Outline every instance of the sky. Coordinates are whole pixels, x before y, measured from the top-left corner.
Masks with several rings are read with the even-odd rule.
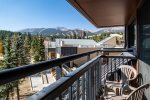
[[[72,29],[78,28],[81,29],[87,29],[92,31],[96,31],[98,29],[93,25],[85,18],[74,8],[66,1],[68,0],[0,0],[0,30],[4,30],[15,31],[27,28],[47,28],[64,27]]]

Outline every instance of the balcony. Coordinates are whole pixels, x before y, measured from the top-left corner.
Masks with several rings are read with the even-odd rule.
[[[31,65],[28,65],[16,68],[5,70],[0,72],[0,85],[5,85],[17,80],[22,80],[26,78],[24,77],[28,77],[37,73],[41,73],[43,71],[48,70],[54,68],[56,68],[56,77],[57,81],[45,87],[41,90],[35,93],[35,92],[31,95],[20,95],[18,99],[22,100],[26,98],[28,100],[79,100],[96,100],[99,98],[101,86],[105,85],[104,81],[107,73],[115,71],[120,65],[130,65],[134,67],[136,66],[136,57],[130,55],[124,55],[125,51],[127,54],[128,52],[132,53],[132,50],[118,49],[108,49],[104,50],[99,50],[78,54],[73,55],[64,57],[63,58],[55,59]],[[85,63],[79,66],[74,70],[68,73],[64,73],[64,68],[63,64],[77,60],[78,60],[84,57],[87,61]],[[105,53],[109,53],[109,55],[104,55]],[[20,87],[20,91],[24,91],[26,90],[22,90]],[[116,53],[117,54],[119,55],[117,57]],[[95,55],[94,57],[92,56]]]

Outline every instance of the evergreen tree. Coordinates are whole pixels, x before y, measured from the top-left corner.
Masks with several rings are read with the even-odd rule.
[[[27,64],[26,59],[25,61],[26,57],[25,55],[27,54],[25,54],[24,43],[23,36],[21,34],[17,34],[17,33],[13,35],[11,41],[11,50],[12,62],[13,62],[12,66],[16,67],[17,66],[21,66]]]
[[[0,39],[0,56],[2,56],[4,52],[3,49],[3,42],[1,38]]]
[[[12,64],[13,67],[21,66],[26,64],[25,57],[24,47],[22,46],[24,46],[23,42],[24,44],[23,40],[23,36],[19,33],[14,33],[14,34],[11,39],[11,56],[12,60],[11,58]],[[18,86],[20,83],[20,81],[15,81],[14,86],[14,88],[16,88],[17,97],[19,100],[19,86]]]
[[[12,63],[11,62],[11,56],[10,43],[11,43],[10,38],[8,33],[5,39],[4,46],[4,65],[6,69],[11,67]]]
[[[31,60],[31,51],[30,53],[31,47],[31,39],[30,34],[27,34],[25,37],[24,42],[24,46],[25,60],[26,64],[29,64]]]
[[[11,41],[10,43],[10,38],[9,33],[7,33],[4,44],[4,53],[5,51],[4,56],[4,64],[3,69],[6,69],[11,68],[12,63],[11,60],[11,54],[10,45]],[[13,82],[0,86],[0,98],[5,98],[6,96],[6,100],[10,99],[9,98],[9,94],[13,92],[14,90],[15,82]]]
[[[45,54],[44,49],[45,51],[44,44],[44,38],[41,36],[35,36],[37,37],[33,37],[31,44],[32,57],[33,57],[35,62],[44,61],[45,59]]]
[[[44,61],[45,59],[45,51],[44,53],[45,49],[44,44],[44,39],[41,35],[39,38],[38,46],[39,50],[39,61]]]
[[[37,48],[38,42],[37,37],[33,36],[35,37],[32,37],[31,46],[31,57],[33,61],[34,59],[35,63],[38,59],[38,55],[37,51],[38,47]]]

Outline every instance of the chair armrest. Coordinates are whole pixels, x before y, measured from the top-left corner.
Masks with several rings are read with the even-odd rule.
[[[136,75],[131,79],[128,80],[128,82],[136,80],[138,77],[139,76],[142,74],[138,74]]]

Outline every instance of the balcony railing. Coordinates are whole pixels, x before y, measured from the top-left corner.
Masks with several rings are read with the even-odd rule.
[[[133,65],[136,58],[133,56],[105,56],[99,55],[99,53],[104,52],[128,52],[131,50],[126,50],[123,49],[119,50],[98,50],[80,54],[77,54],[57,59],[54,59],[49,61],[45,61],[40,63],[14,68],[5,70],[0,72],[0,85],[1,85],[29,76],[40,72],[49,69],[53,68],[57,66],[58,66],[56,75],[58,80],[52,84],[38,92],[30,97],[26,99],[33,100],[51,100],[58,99],[63,100],[61,99],[68,100],[73,100],[75,99],[80,100],[78,99],[87,100],[95,100],[98,95],[99,89],[99,88],[103,83],[104,78],[107,73],[116,70],[120,65],[124,64]],[[62,64],[78,59],[83,57],[87,57],[87,62],[86,62],[75,70],[66,75],[62,76]],[[90,55],[95,53],[98,55],[94,58],[90,60]]]

